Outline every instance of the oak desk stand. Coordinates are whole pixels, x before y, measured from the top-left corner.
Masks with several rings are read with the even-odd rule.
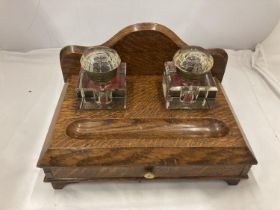
[[[241,179],[246,178],[251,165],[258,163],[249,148],[225,97],[221,84],[227,61],[227,53],[221,49],[208,49],[214,59],[214,65],[212,72],[219,89],[216,100],[216,107],[211,110],[166,110],[161,85],[163,70],[165,61],[170,61],[177,50],[188,46],[173,32],[164,26],[153,23],[143,23],[129,26],[119,32],[103,45],[113,48],[118,52],[123,62],[127,62],[128,101],[126,110],[115,111],[105,110],[83,111],[77,109],[77,102],[75,92],[80,70],[80,58],[83,52],[88,47],[76,46],[68,46],[62,49],[60,54],[61,66],[65,84],[57,108],[38,162],[38,167],[43,168],[45,175],[44,182],[51,182],[54,189],[62,189],[66,184],[86,181],[120,179],[213,179],[225,180],[230,185],[238,184]]]

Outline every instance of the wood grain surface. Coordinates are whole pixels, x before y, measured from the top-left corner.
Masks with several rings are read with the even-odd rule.
[[[218,120],[209,118],[205,118],[199,119],[200,118],[188,119],[140,119],[84,119],[75,121],[68,126],[66,130],[66,134],[72,138],[81,139],[103,138],[112,139],[130,139],[134,138],[143,139],[152,139],[156,136],[162,139],[194,138],[211,138],[224,136],[228,133],[229,129],[224,123]]]

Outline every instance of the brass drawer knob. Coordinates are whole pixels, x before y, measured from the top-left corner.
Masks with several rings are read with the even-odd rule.
[[[155,177],[154,173],[150,172],[147,172],[144,174],[144,178],[147,179],[154,179]]]

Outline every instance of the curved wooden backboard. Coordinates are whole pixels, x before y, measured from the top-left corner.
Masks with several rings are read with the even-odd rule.
[[[123,62],[127,62],[127,75],[148,75],[152,74],[157,75],[161,75],[164,67],[164,62],[172,60],[174,53],[180,48],[188,47],[188,45],[179,38],[173,31],[162,25],[154,23],[138,23],[140,24],[130,25],[119,32],[109,40],[101,45],[114,48],[119,54]],[[67,46],[62,49],[60,55],[61,66],[65,83],[69,77],[69,76],[78,74],[80,69],[80,58],[82,54],[88,47],[71,45],[72,46]],[[221,81],[225,71],[227,60],[227,53],[222,49],[208,49],[214,58],[214,65],[211,73]]]

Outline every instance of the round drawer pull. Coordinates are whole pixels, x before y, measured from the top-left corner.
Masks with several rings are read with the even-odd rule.
[[[154,179],[155,177],[154,173],[150,172],[147,172],[144,174],[144,178],[147,179]]]

